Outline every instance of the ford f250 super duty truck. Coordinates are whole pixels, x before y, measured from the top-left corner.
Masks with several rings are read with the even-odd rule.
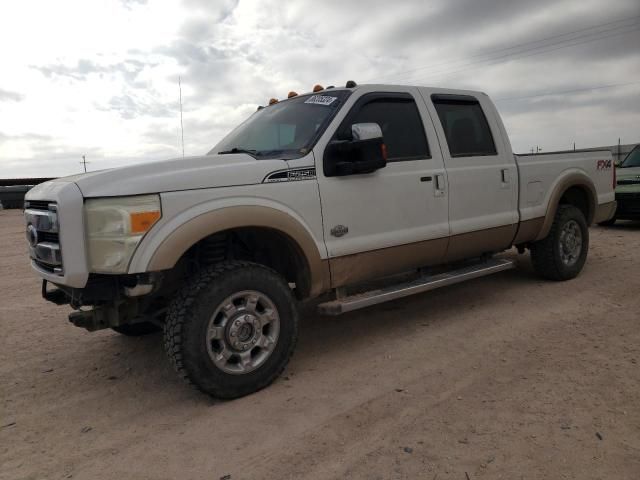
[[[206,155],[138,165],[63,178],[38,185],[27,194],[24,212],[32,267],[43,280],[43,298],[73,307],[70,322],[90,330],[109,328],[129,336],[163,328],[166,351],[178,374],[202,391],[219,398],[237,398],[269,385],[284,369],[297,341],[299,303],[315,298],[323,314],[337,314],[514,267],[514,261],[493,256],[514,246],[521,252],[529,248],[534,269],[543,277],[554,280],[569,280],[581,272],[588,253],[590,223],[609,220],[615,212],[613,163],[609,151],[515,156],[498,113],[486,93],[395,85],[356,85],[352,81],[344,88],[318,89],[261,107]]]

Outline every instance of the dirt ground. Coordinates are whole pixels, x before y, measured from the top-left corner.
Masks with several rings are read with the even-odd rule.
[[[394,479],[640,479],[640,224],[624,223],[612,228],[592,228],[590,257],[580,277],[564,284],[540,281],[533,275],[527,256],[518,256],[519,269],[335,318],[324,318],[311,314],[303,316],[299,346],[283,377],[261,392],[232,402],[214,401],[178,381],[164,355],[159,334],[133,340],[109,331],[89,333],[67,323],[68,307],[55,307],[40,298],[40,283],[28,266],[20,211],[0,211],[0,427],[0,479],[318,479],[341,478]]]

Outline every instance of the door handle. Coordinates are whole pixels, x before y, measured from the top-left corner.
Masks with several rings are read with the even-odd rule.
[[[444,175],[442,174],[436,174],[435,177],[434,192],[434,196],[438,197],[446,195],[445,194],[445,182]]]
[[[430,176],[424,176],[420,178],[420,181],[423,182],[428,182],[432,181],[432,177]]]
[[[501,170],[501,188],[504,189],[509,189],[510,187],[510,173],[509,169],[505,168]]]

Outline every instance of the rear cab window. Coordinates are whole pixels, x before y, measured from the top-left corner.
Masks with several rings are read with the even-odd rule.
[[[488,156],[497,155],[494,139],[486,117],[479,102],[475,97],[463,95],[432,95],[431,98],[436,110],[447,141],[450,157]]]

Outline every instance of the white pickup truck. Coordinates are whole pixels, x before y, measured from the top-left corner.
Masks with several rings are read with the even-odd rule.
[[[350,81],[345,88],[322,88],[262,107],[205,155],[137,165],[59,179],[36,186],[27,195],[24,210],[32,268],[43,280],[43,296],[54,303],[71,305],[70,321],[89,330],[109,328],[130,336],[163,329],[166,352],[181,376],[211,396],[234,399],[269,385],[284,369],[296,344],[299,302],[316,298],[321,313],[336,314],[511,268],[515,262],[494,255],[515,246],[521,253],[529,249],[536,272],[551,280],[568,280],[580,273],[588,254],[590,224],[611,218],[615,209],[612,155],[606,151],[515,156],[498,113],[486,93],[395,85],[357,85]]]

